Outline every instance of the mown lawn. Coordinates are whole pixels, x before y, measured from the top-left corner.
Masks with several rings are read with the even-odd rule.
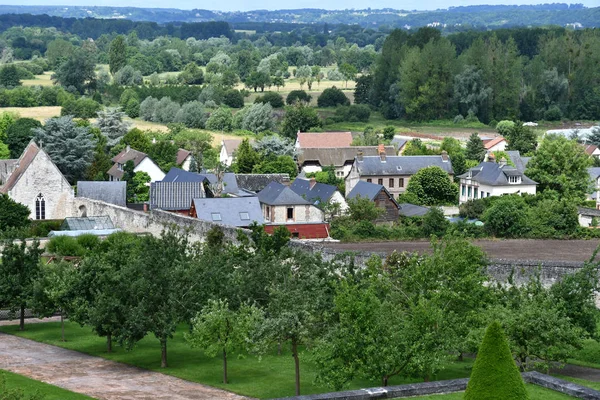
[[[575,398],[552,390],[546,389],[535,385],[527,384],[527,390],[531,400],[560,400],[573,399]],[[462,400],[464,396],[464,392],[458,392],[456,393],[447,394],[439,395],[434,395],[418,397],[413,397],[410,399],[435,400]]]
[[[160,349],[158,340],[151,336],[145,337],[131,352],[115,345],[113,354],[106,353],[105,340],[94,335],[89,328],[82,328],[77,324],[67,322],[65,326],[66,342],[60,342],[60,322],[45,323],[26,325],[26,331],[18,332],[18,326],[10,326],[0,327],[1,331],[57,346],[71,349],[175,376],[184,379],[224,389],[252,397],[267,398],[290,396],[294,395],[294,363],[288,348],[284,346],[282,355],[278,356],[275,347],[270,353],[263,356],[261,360],[251,355],[239,359],[233,356],[228,359],[230,384],[225,385],[221,382],[222,372],[222,361],[219,357],[215,358],[206,357],[199,349],[191,349],[183,339],[183,333],[188,327],[184,325],[180,326],[174,337],[168,344],[168,354],[169,368],[160,369]],[[301,394],[309,394],[331,392],[331,388],[313,383],[317,372],[309,357],[308,352],[301,354]],[[461,362],[449,362],[446,368],[433,378],[438,380],[468,377],[472,366],[472,359]],[[352,382],[351,389],[381,386],[379,381],[358,380]],[[390,380],[389,385],[418,382],[423,380],[395,377]]]
[[[18,389],[28,396],[38,393],[43,396],[43,400],[76,400],[91,399],[91,397],[69,391],[56,386],[37,381],[18,374],[2,370],[0,370],[0,379],[4,378],[7,390]],[[0,393],[0,397],[2,397],[2,393]]]

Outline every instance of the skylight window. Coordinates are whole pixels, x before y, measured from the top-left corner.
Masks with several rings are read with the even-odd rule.
[[[244,221],[249,220],[250,220],[250,217],[248,212],[240,212],[239,215],[240,215],[240,219]]]
[[[217,212],[218,213],[211,213],[212,220],[215,221],[221,221],[222,219],[221,214]]]

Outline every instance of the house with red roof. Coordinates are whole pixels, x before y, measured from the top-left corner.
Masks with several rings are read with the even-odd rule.
[[[598,147],[598,146],[591,144],[587,145],[584,145],[584,149],[587,155],[598,158],[600,158],[600,150]]]
[[[507,146],[507,142],[505,138],[501,136],[496,136],[498,137],[490,138],[482,138],[482,141],[485,148],[487,152],[505,151]]]
[[[189,171],[191,166],[192,161],[194,157],[190,151],[180,148],[177,153],[176,158],[176,164],[182,169],[186,171]]]

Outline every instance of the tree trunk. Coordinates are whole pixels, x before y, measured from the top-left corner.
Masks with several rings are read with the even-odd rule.
[[[464,359],[464,357],[463,352],[460,352],[458,356],[458,361],[462,362]]]
[[[228,383],[227,370],[227,355],[226,350],[227,349],[223,348],[223,383],[226,384]]]
[[[300,396],[300,373],[299,360],[297,346],[297,342],[294,338],[292,341],[292,354],[294,358],[295,366],[295,382],[296,396]]]
[[[64,342],[65,342],[64,327],[64,321],[63,312],[62,310],[60,311],[61,315],[61,341]]]
[[[25,316],[25,306],[23,303],[20,308],[20,331],[22,331],[24,330]]]
[[[278,343],[278,356],[281,356],[282,350],[282,344],[280,340]]]
[[[112,335],[113,334],[109,333],[107,335],[107,352],[110,353],[112,352]]]
[[[164,337],[160,340],[161,346],[161,368],[166,368],[167,366],[167,339],[168,338]]]
[[[386,387],[388,384],[388,378],[390,378],[386,375],[385,374],[382,378],[382,386]]]

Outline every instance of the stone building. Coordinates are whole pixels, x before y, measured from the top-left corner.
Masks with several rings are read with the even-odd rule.
[[[27,206],[31,211],[30,218],[39,220],[48,219],[62,219],[69,215],[69,207],[74,197],[74,190],[46,152],[31,141],[25,149],[23,153],[16,163],[16,167],[7,179],[4,185],[0,187],[0,193],[6,194],[15,201]]]

